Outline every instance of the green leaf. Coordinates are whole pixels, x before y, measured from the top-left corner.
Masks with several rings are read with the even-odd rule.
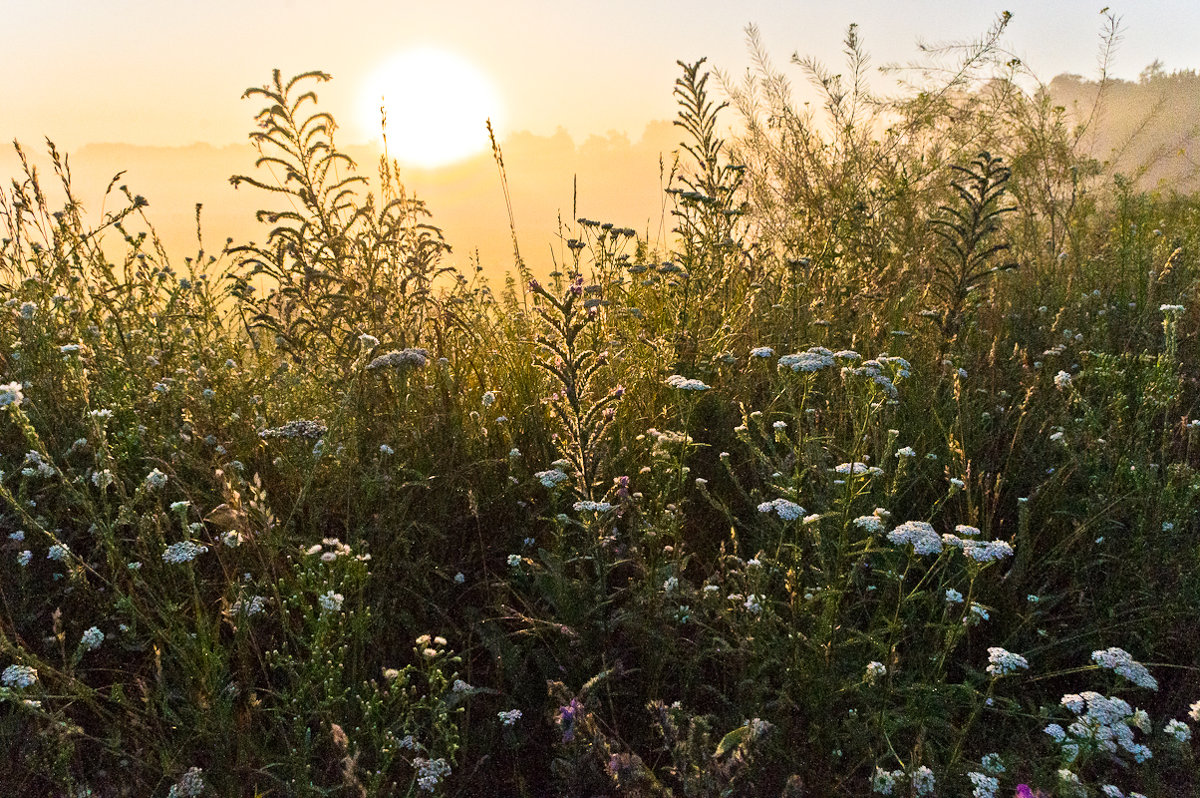
[[[718,758],[726,754],[744,742],[750,731],[749,725],[743,725],[729,732],[722,738],[712,758]]]

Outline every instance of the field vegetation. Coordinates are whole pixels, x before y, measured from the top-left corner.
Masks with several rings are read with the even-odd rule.
[[[315,92],[327,75],[280,76],[246,94],[262,107],[251,136],[262,158],[234,182],[264,195],[261,241],[205,246],[182,263],[158,246],[145,200],[115,179],[97,221],[71,192],[69,160],[50,145],[58,201],[31,164],[0,202],[0,792],[26,796],[936,796],[1200,795],[1194,734],[1200,724],[1200,301],[1200,199],[1168,191],[1144,192],[1087,150],[1088,118],[1071,118],[1001,46],[1006,15],[977,42],[938,52],[893,99],[868,87],[869,56],[851,27],[842,72],[799,58],[793,66],[823,91],[824,107],[806,111],[750,31],[757,69],[743,80],[683,62],[675,88],[681,143],[665,199],[670,240],[650,240],[617,220],[568,219],[553,262],[528,263],[515,245],[512,276],[498,285],[452,263],[432,210],[408,192],[386,157],[370,182],[340,150]]]

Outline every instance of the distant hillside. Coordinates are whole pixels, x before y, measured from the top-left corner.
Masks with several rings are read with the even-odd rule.
[[[525,132],[509,135],[503,146],[522,254],[536,272],[550,271],[550,251],[565,252],[557,238],[557,218],[570,222],[573,202],[577,196],[577,215],[630,227],[661,243],[672,221],[665,212],[659,168],[660,156],[669,171],[672,151],[678,149],[681,132],[667,120],[649,123],[637,141],[618,131],[576,142],[563,129],[548,137]],[[97,219],[103,191],[116,173],[127,169],[120,182],[149,200],[147,212],[174,260],[196,252],[195,203],[202,203],[205,244],[209,252],[218,251],[228,236],[238,241],[263,240],[266,230],[254,220],[254,212],[270,199],[254,189],[233,190],[227,179],[234,173],[252,174],[255,154],[250,145],[154,147],[120,144],[90,144],[70,154],[77,199]],[[1151,66],[1137,82],[1114,81],[1106,87],[1103,106],[1083,144],[1098,159],[1111,162],[1113,170],[1137,177],[1140,187],[1182,191],[1200,191],[1200,74],[1193,72],[1167,74]],[[487,274],[498,277],[512,267],[511,238],[497,171],[489,152],[437,171],[404,169],[401,176],[407,188],[426,201],[454,250],[452,261],[465,268],[476,250]],[[1048,85],[1052,98],[1081,120],[1090,115],[1099,86],[1076,75],[1061,75]],[[369,146],[349,146],[345,150],[358,161],[361,173],[374,177],[379,153]],[[0,177],[17,175],[17,161],[10,147],[0,147]],[[24,142],[28,153],[44,174],[48,168],[40,142]],[[43,180],[44,188],[52,188],[53,180]]]
[[[558,218],[572,222],[572,202],[577,200],[577,215],[633,228],[653,241],[660,239],[664,219],[659,171],[660,155],[670,169],[671,151],[678,147],[679,133],[670,122],[652,122],[637,141],[615,131],[576,143],[563,129],[548,137],[525,132],[511,134],[502,145],[522,254],[535,272],[550,272],[550,251],[567,252],[557,238]],[[163,240],[169,256],[178,261],[196,252],[195,204],[202,203],[204,243],[209,253],[219,251],[228,236],[239,242],[265,239],[266,227],[255,222],[255,210],[272,206],[274,198],[247,186],[236,190],[228,182],[232,174],[254,175],[270,183],[269,176],[253,171],[256,154],[250,145],[155,147],[121,144],[89,144],[69,155],[75,193],[93,219],[99,217],[103,192],[117,172],[127,170],[119,182],[149,201],[146,213]],[[401,178],[408,190],[425,201],[453,249],[451,260],[466,270],[477,249],[484,272],[497,277],[512,268],[512,246],[507,213],[495,164],[490,152],[438,170],[402,169]],[[55,182],[40,142],[22,142],[31,160],[38,165],[44,189],[55,199]],[[364,175],[376,178],[379,152],[372,146],[344,146]],[[11,147],[0,147],[0,176],[6,179],[18,173],[18,164]],[[108,207],[120,207],[119,196]]]
[[[1140,188],[1190,192],[1200,190],[1200,74],[1195,71],[1165,73],[1157,63],[1147,68],[1137,82],[1116,80],[1106,85],[1095,121],[1083,142],[1092,155],[1108,164],[1109,170],[1136,178]],[[1053,100],[1071,111],[1078,122],[1090,117],[1100,86],[1077,75],[1059,75],[1048,86]]]

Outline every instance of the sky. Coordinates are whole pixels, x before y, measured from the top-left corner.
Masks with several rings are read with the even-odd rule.
[[[708,57],[708,65],[737,78],[750,66],[745,27],[754,23],[775,66],[793,76],[796,100],[809,99],[801,71],[788,63],[793,53],[813,57],[840,72],[846,27],[855,22],[874,66],[920,59],[917,43],[977,40],[1005,9],[1013,14],[1004,42],[1046,83],[1061,72],[1095,77],[1103,16],[1096,0],[772,0],[603,0],[497,0],[458,2],[388,0],[0,0],[5,36],[0,58],[0,141],[20,139],[45,174],[44,136],[71,154],[73,185],[87,213],[105,209],[104,189],[119,170],[132,190],[150,199],[149,216],[173,255],[195,254],[195,204],[204,203],[206,241],[247,240],[263,235],[253,216],[263,198],[249,189],[233,190],[228,175],[253,173],[254,154],[246,142],[262,98],[240,99],[246,88],[266,84],[277,67],[287,76],[310,70],[325,70],[334,80],[317,87],[321,106],[339,120],[338,146],[352,149],[363,173],[374,173],[372,82],[384,64],[418,47],[455,54],[493,87],[496,103],[487,110],[502,141],[522,254],[547,270],[562,242],[560,219],[569,223],[575,214],[634,228],[656,243],[655,233],[670,228],[659,165],[679,144],[672,90],[680,71],[676,62]],[[508,217],[479,110],[458,101],[433,112],[438,119],[476,116],[480,154],[434,171],[405,164],[404,184],[426,201],[452,244],[457,265],[478,261],[493,275],[512,264]],[[1200,68],[1200,3],[1195,0],[1124,0],[1113,5],[1124,33],[1111,74],[1131,81],[1156,58],[1167,71]],[[16,160],[11,148],[0,147],[0,178],[16,175]],[[402,119],[389,112],[391,155]],[[887,91],[895,79],[876,75],[875,87]]]
[[[673,117],[672,86],[678,71],[675,61],[707,57],[713,66],[738,75],[748,66],[744,27],[756,23],[776,64],[784,67],[794,51],[841,67],[840,45],[847,25],[855,21],[875,65],[917,58],[916,40],[943,41],[970,39],[981,35],[1002,10],[1013,12],[1008,44],[1045,81],[1064,71],[1094,76],[1101,19],[1099,0],[1016,0],[1002,4],[983,0],[775,0],[771,2],[644,0],[522,0],[420,3],[409,0],[346,0],[336,3],[307,0],[0,0],[8,34],[0,51],[0,135],[33,143],[48,135],[69,149],[91,142],[173,145],[244,142],[259,103],[238,100],[244,88],[265,83],[276,66],[287,75],[318,68],[335,77],[321,92],[321,102],[342,122],[343,141],[361,142],[371,134],[361,126],[364,84],[380,64],[411,46],[432,45],[460,54],[491,79],[501,96],[502,110],[495,114],[500,134],[525,130],[548,136],[561,126],[576,139],[617,130],[637,138],[648,121]],[[1131,79],[1156,58],[1169,70],[1200,67],[1200,3],[1189,0],[1126,0],[1111,7],[1121,17],[1124,37],[1114,65],[1116,76]]]

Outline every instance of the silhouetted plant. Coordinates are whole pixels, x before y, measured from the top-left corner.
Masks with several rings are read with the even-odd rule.
[[[298,92],[304,80],[328,81],[325,72],[307,72],[283,82],[277,69],[269,86],[247,89],[243,97],[262,97],[269,102],[256,116],[260,129],[249,134],[260,155],[255,166],[282,170],[275,184],[241,174],[230,178],[234,187],[246,184],[290,199],[293,210],[259,210],[257,219],[273,224],[265,245],[237,247],[248,270],[239,294],[254,310],[252,325],[274,333],[281,349],[300,359],[317,342],[331,348],[339,361],[347,361],[356,351],[358,334],[379,334],[382,343],[411,347],[430,335],[429,322],[454,322],[452,317],[443,318],[434,289],[435,279],[454,270],[439,265],[440,257],[449,251],[440,230],[424,220],[430,215],[423,202],[409,196],[398,180],[397,168],[383,156],[380,165],[382,206],[370,194],[364,199],[357,192],[368,180],[353,173],[356,163],[333,145],[334,119],[326,112],[305,113],[318,99],[312,90]],[[263,274],[272,282],[265,297],[254,298],[249,279]],[[448,286],[454,290],[466,284],[461,276]]]
[[[939,297],[943,304],[940,326],[947,339],[953,341],[961,328],[970,295],[998,273],[1016,268],[1016,262],[1007,261],[996,264],[996,258],[1011,247],[1003,238],[1001,216],[1017,209],[1003,204],[1006,186],[1012,172],[986,150],[967,166],[952,165],[952,169],[961,176],[951,183],[960,201],[956,206],[946,205],[938,207],[942,217],[929,220],[930,227],[944,242],[944,250],[938,254],[930,287]]]

